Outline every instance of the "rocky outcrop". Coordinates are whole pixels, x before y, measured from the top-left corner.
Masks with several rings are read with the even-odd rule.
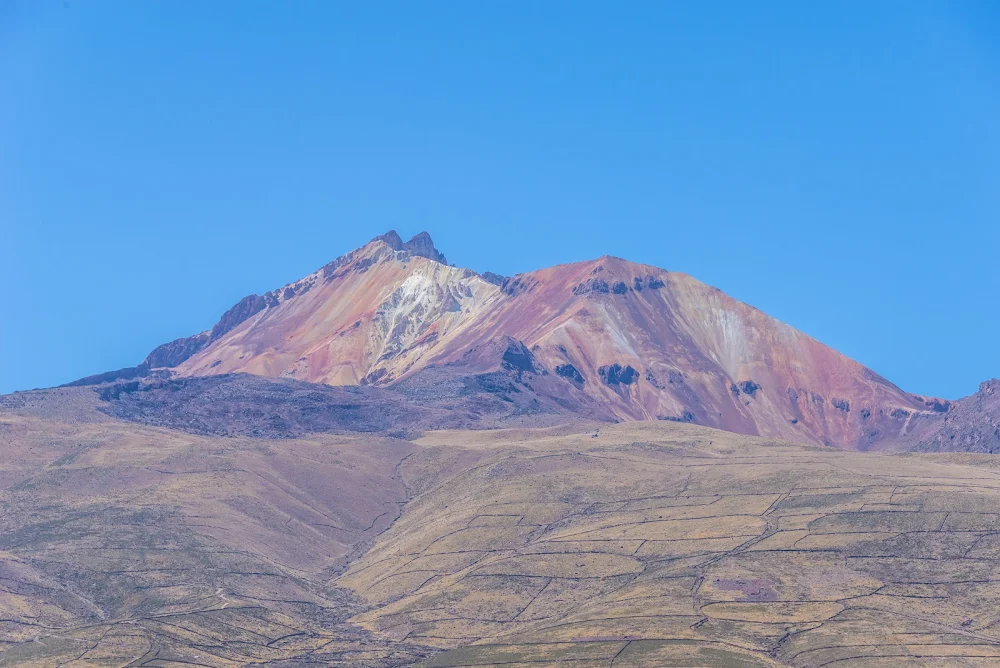
[[[638,381],[639,375],[637,371],[632,367],[627,365],[623,366],[615,362],[614,364],[602,366],[598,368],[599,375],[604,383],[609,386],[620,385],[630,385]]]
[[[742,392],[744,394],[753,397],[757,391],[761,389],[760,385],[751,380],[746,380],[731,384],[730,389],[733,394],[737,395]]]
[[[500,288],[503,293],[511,297],[515,297],[531,291],[537,285],[537,281],[528,276],[522,275],[516,275],[516,276],[504,279],[500,284]]]
[[[178,339],[158,347],[147,356],[145,363],[149,368],[155,368],[174,367],[184,362],[203,348],[210,340],[210,333],[205,332],[194,336]]]
[[[832,405],[837,409],[845,413],[850,412],[850,401],[846,399],[834,397],[831,400]]]
[[[507,370],[518,372],[538,373],[537,363],[532,354],[522,342],[510,339],[501,357],[502,361],[501,366]]]
[[[484,280],[494,285],[501,286],[511,278],[509,277],[489,271],[481,273],[480,277]]]
[[[210,332],[209,340],[214,341],[230,331],[249,318],[268,307],[267,299],[259,295],[253,294],[245,297],[227,311],[223,315]]]
[[[418,233],[405,243],[395,230],[391,230],[385,234],[377,236],[374,240],[382,241],[396,251],[406,251],[414,255],[426,258],[442,264],[447,264],[446,256],[436,249],[430,235],[426,231]]]
[[[945,411],[936,410],[913,427],[913,433],[902,441],[907,448],[930,452],[953,451],[989,453],[1000,453],[1000,379],[991,379],[980,384],[978,391],[972,395],[950,403]]]
[[[583,384],[585,380],[582,375],[573,364],[566,363],[557,366],[555,370],[558,375],[579,384]]]

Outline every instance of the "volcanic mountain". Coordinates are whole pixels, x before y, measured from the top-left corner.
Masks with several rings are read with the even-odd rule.
[[[926,423],[948,409],[948,403],[906,393],[876,373],[789,326],[686,275],[608,256],[507,277],[449,266],[426,232],[404,243],[394,230],[339,258],[306,277],[263,295],[249,295],[224,314],[213,329],[157,347],[140,366],[76,381],[81,384],[144,376],[183,377],[243,373],[332,385],[397,386],[446,383],[449,379],[490,376],[498,394],[531,397],[530,406],[612,421],[658,419],[697,423],[745,434],[856,448],[886,447],[906,432],[911,422]]]

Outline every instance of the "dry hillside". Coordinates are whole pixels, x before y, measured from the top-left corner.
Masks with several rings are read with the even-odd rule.
[[[123,421],[94,410],[102,403],[91,389],[73,389],[5,397],[0,412],[0,649],[0,665],[147,666],[325,665],[536,666],[983,666],[999,664],[1000,469],[990,455],[875,454],[797,445],[664,421],[481,431],[431,431],[405,438],[352,434],[314,434],[292,439],[213,436]]]

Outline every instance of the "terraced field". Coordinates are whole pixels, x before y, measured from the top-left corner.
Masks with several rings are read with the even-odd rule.
[[[425,454],[465,447],[483,455],[478,464],[409,502],[400,519],[337,581],[375,606],[354,619],[378,635],[451,650],[430,659],[431,666],[572,664],[578,666],[881,666],[1000,665],[1000,473],[990,456],[873,455],[769,442],[686,425],[638,422],[584,433],[508,432],[438,432],[418,440]]]
[[[423,665],[432,666],[987,666],[1000,665],[1000,469],[991,455],[870,454],[787,444],[670,422],[509,430],[427,432],[416,440],[331,434],[283,440],[213,437],[125,422],[96,412],[89,391],[65,391],[52,415],[44,402],[0,408],[0,665],[54,666]]]

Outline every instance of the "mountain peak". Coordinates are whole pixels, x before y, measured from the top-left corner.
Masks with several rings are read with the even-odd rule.
[[[468,383],[509,399],[526,388],[543,405],[600,419],[657,419],[687,421],[743,433],[817,443],[871,447],[900,435],[912,416],[948,412],[947,402],[909,395],[864,367],[759,311],[685,275],[610,256],[538,270],[506,279],[448,266],[428,233],[421,232],[405,242],[396,231],[389,231],[307,277],[264,295],[250,295],[225,313],[213,329],[159,347],[139,366],[83,380],[82,384],[155,375],[193,376],[248,373],[339,385],[400,385]],[[405,261],[415,255],[432,261]]]
[[[398,233],[393,229],[376,237],[371,241],[381,241],[396,251],[407,251],[414,255],[424,257],[443,264],[447,264],[446,257],[435,247],[432,239],[428,232],[423,231],[415,235],[408,241],[404,242]]]

